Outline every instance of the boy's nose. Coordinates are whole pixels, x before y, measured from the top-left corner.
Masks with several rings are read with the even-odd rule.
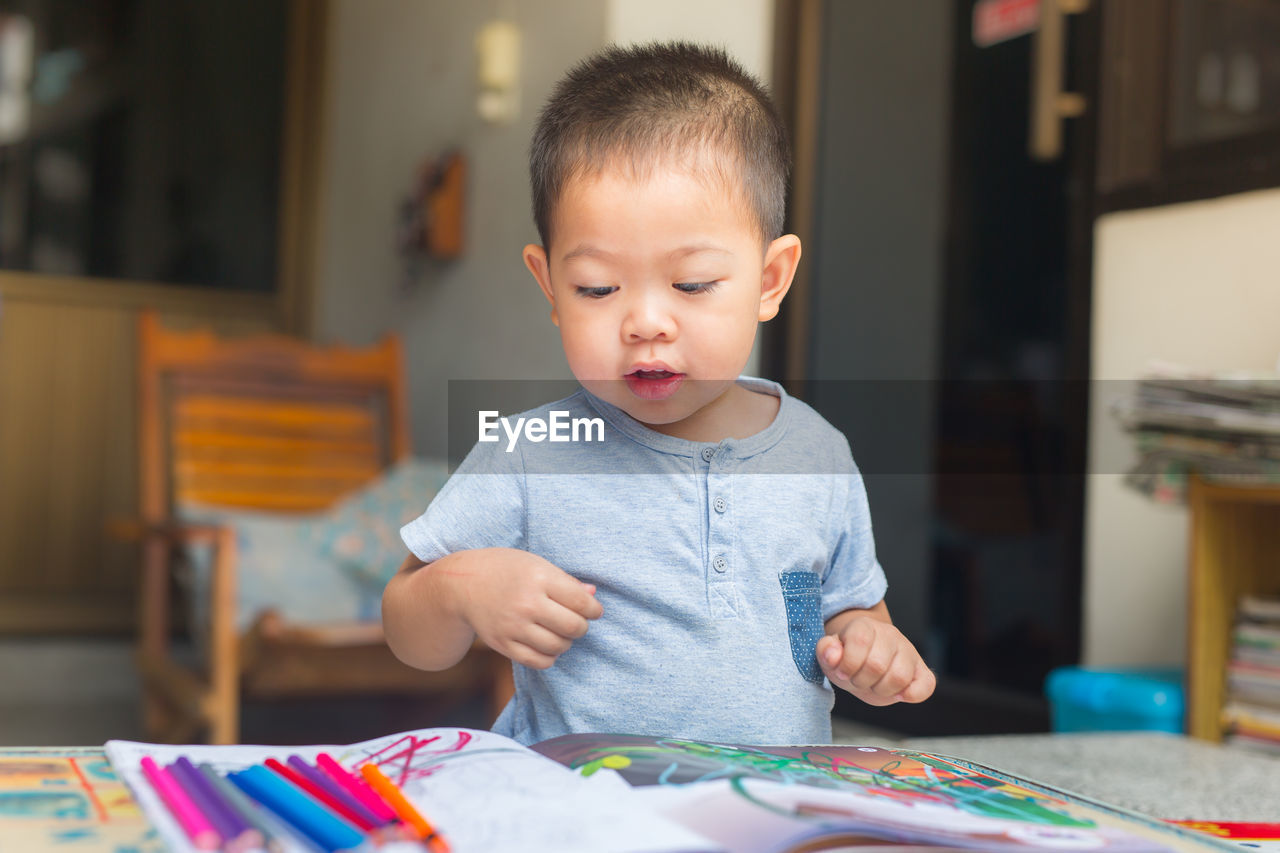
[[[674,338],[676,327],[674,318],[662,303],[661,299],[651,295],[643,295],[631,300],[621,329],[624,340],[631,342],[656,339],[669,339]]]

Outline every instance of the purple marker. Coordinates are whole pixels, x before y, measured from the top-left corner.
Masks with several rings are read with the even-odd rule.
[[[287,760],[288,765],[319,787],[327,791],[367,821],[371,826],[380,827],[388,825],[388,821],[373,813],[370,809],[344,789],[326,774],[296,755],[291,755]]]
[[[262,843],[261,835],[248,824],[230,804],[226,802],[187,757],[183,756],[169,766],[169,771],[225,841],[227,851],[247,850]]]

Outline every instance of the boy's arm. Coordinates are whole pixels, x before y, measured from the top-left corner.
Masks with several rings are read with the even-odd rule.
[[[586,633],[589,622],[603,613],[592,585],[583,583],[541,557],[513,548],[485,548],[458,551],[427,564],[411,554],[384,590],[382,609],[384,634],[393,653],[405,663],[424,670],[445,670],[462,659],[476,637],[513,661],[532,668],[545,669],[578,638]]]
[[[819,640],[816,651],[818,662],[831,682],[871,705],[888,705],[899,701],[922,702],[931,695],[936,685],[936,679],[910,641],[893,625],[886,603],[882,600],[871,608],[844,610],[825,622],[826,635]]]
[[[438,559],[429,567],[411,552],[395,576],[387,583],[382,599],[382,621],[385,638],[394,655],[403,662],[418,669],[437,671],[449,668],[462,659],[475,637],[474,631],[458,613],[447,578],[450,564],[465,551]]]

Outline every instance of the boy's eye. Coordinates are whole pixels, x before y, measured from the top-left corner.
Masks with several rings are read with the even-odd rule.
[[[575,288],[577,295],[590,298],[602,298],[619,289],[615,286],[597,286],[589,287],[579,286]]]
[[[718,282],[713,281],[707,282],[688,282],[674,283],[673,285],[676,289],[686,293],[699,293],[708,292],[715,288]]]

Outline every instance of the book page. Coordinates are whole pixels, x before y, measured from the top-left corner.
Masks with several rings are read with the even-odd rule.
[[[733,850],[772,853],[826,841],[855,845],[874,840],[988,850],[1110,851],[1127,853],[1235,849],[1208,836],[953,758],[908,750],[847,746],[747,746],[636,736],[579,734],[563,736],[535,745],[534,749],[589,778],[616,773],[661,814]]]
[[[237,771],[274,757],[282,761],[294,754],[313,764],[317,754],[325,751],[350,771],[367,762],[376,763],[447,840],[455,853],[561,853],[568,850],[617,851],[710,851],[723,849],[692,831],[660,817],[635,796],[594,785],[556,763],[501,735],[470,729],[436,728],[392,735],[347,746],[242,746],[162,745],[110,740],[105,747],[109,759],[172,851],[195,850],[143,774],[139,762],[148,755],[163,767],[184,755],[196,764],[207,762],[221,773]],[[288,853],[314,853],[310,847],[281,832]],[[383,853],[423,850],[416,843],[382,845]]]

